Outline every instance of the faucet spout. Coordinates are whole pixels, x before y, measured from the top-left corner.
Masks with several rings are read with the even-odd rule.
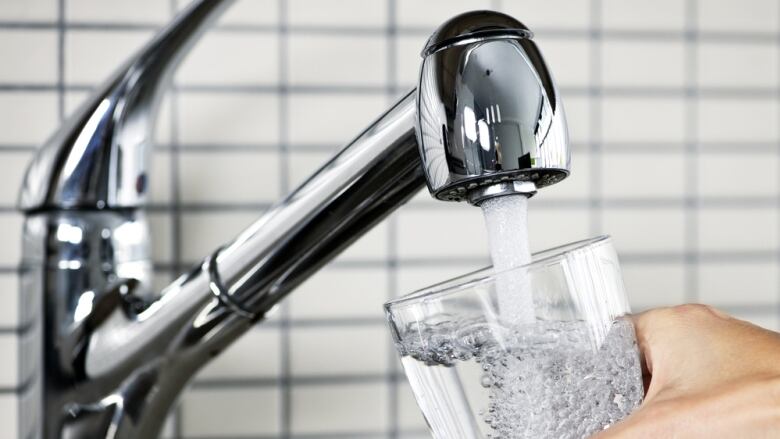
[[[414,133],[415,104],[413,90],[326,164],[305,183],[281,201],[231,242],[217,250],[200,265],[164,290],[161,297],[135,316],[122,315],[96,329],[86,357],[86,371],[93,376],[102,376],[120,369],[135,357],[164,354],[171,351],[168,341],[188,325],[190,349],[202,349],[204,362],[225,346],[206,339],[203,328],[214,324],[214,316],[235,318],[227,326],[258,321],[287,294],[314,272],[420,190],[425,183]],[[219,331],[232,332],[223,323]],[[196,331],[198,343],[193,343]]]
[[[197,0],[122,68],[42,148],[28,169],[18,204],[25,213],[21,321],[33,343],[20,344],[25,383],[22,437],[63,438],[67,437],[116,438],[156,437],[162,427],[163,417],[194,373],[266,315],[269,311],[304,280],[410,198],[427,183],[432,194],[440,200],[479,203],[488,198],[519,193],[528,195],[569,175],[569,156],[565,120],[558,93],[528,29],[510,16],[488,11],[471,12],[451,19],[434,34],[425,49],[419,88],[410,91],[293,192],[276,204],[256,222],[158,294],[151,292],[148,228],[142,207],[148,190],[147,157],[157,105],[167,80],[196,37],[234,0]]]

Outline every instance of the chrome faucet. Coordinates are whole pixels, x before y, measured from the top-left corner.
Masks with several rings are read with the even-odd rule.
[[[21,438],[149,438],[158,436],[167,412],[194,374],[269,312],[290,291],[418,191],[425,183],[437,199],[479,204],[483,199],[509,194],[533,195],[538,189],[568,176],[570,161],[563,107],[550,74],[526,26],[504,14],[485,11],[465,13],[442,24],[425,45],[418,89],[412,90],[300,186],[235,238],[157,294],[150,288],[149,232],[143,208],[148,192],[148,156],[158,103],[175,67],[205,28],[230,4],[232,0],[200,0],[193,3],[109,79],[42,147],[29,167],[18,202],[25,215],[23,239],[21,375],[24,381],[20,412]]]

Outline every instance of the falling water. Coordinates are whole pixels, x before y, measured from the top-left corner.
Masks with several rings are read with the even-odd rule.
[[[500,317],[504,320],[515,324],[522,323],[534,323],[535,319],[531,286],[526,270],[507,270],[525,265],[531,262],[528,233],[527,218],[528,197],[522,195],[508,195],[485,200],[481,205],[485,219],[491,256],[496,275],[496,284],[499,312]]]

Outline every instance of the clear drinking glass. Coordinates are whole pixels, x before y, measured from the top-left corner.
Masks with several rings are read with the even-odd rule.
[[[632,322],[624,316],[630,312],[617,256],[609,237],[604,236],[536,253],[529,265],[497,273],[488,268],[413,293],[385,304],[386,315],[407,377],[434,438],[440,439],[475,438],[584,438],[611,425],[624,417],[640,404],[643,396],[642,372]],[[510,294],[528,294],[532,296],[533,312],[519,320],[500,308]]]

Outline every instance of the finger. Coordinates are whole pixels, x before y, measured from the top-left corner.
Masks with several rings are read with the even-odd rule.
[[[664,413],[657,410],[655,405],[640,408],[625,419],[594,435],[591,439],[655,439],[672,437],[674,429],[670,428],[669,418]]]
[[[644,391],[647,395],[652,377],[651,367],[648,363],[648,360],[645,353],[646,349],[646,342],[642,342],[639,340],[644,340],[644,337],[640,338],[639,327],[638,321],[642,319],[643,313],[631,315],[626,316],[632,321],[635,331],[640,360],[640,364],[642,369],[642,375]]]

